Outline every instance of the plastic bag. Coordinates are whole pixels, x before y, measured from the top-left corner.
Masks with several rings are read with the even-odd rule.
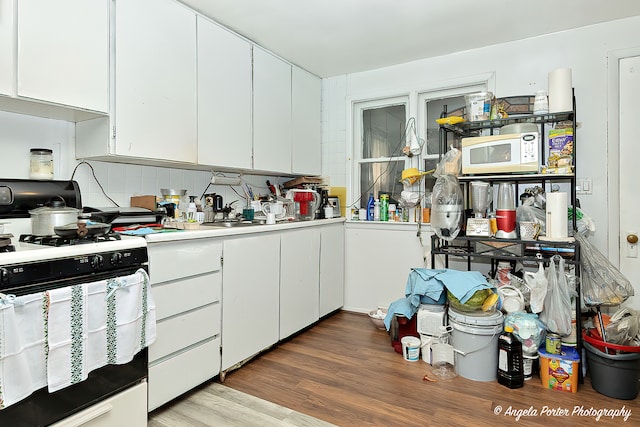
[[[532,197],[528,197],[523,199],[521,206],[516,208],[516,219],[518,224],[525,222],[534,222],[540,225],[540,231],[544,233],[545,232],[546,216],[546,210],[535,207],[535,199]]]
[[[582,259],[581,290],[584,305],[587,307],[596,306],[613,306],[621,304],[634,294],[634,290],[632,285],[629,281],[598,249],[589,242],[587,238],[580,233],[575,233],[575,238],[580,244]]]
[[[445,153],[437,166],[433,176],[437,178],[441,176],[450,175],[456,176],[460,175],[461,169],[461,151],[454,147],[450,147],[452,148],[446,153]]]
[[[539,317],[544,323],[549,331],[556,333],[562,336],[566,336],[570,334],[572,330],[572,321],[571,314],[572,310],[571,299],[571,292],[568,286],[564,269],[564,259],[556,254],[552,259],[547,272],[548,288],[544,303],[544,308]],[[558,260],[558,267],[554,264]]]
[[[461,229],[463,218],[463,195],[457,178],[453,175],[443,175],[438,177],[433,188],[431,214],[431,226],[436,235],[440,238],[450,241],[456,238]]]
[[[595,223],[593,219],[585,214],[580,208],[575,209],[576,219],[576,228],[579,233],[585,236],[588,236],[596,232],[596,228]],[[568,212],[568,218],[569,222],[572,222],[574,213],[574,209],[571,207],[569,207]]]
[[[522,344],[523,353],[531,355],[537,354],[539,346],[542,344],[545,336],[545,326],[539,318],[537,314],[521,312],[509,313],[505,318],[504,323],[505,326],[512,326],[514,330],[513,333]]]
[[[624,307],[618,310],[610,319],[609,323],[605,329],[607,342],[620,345],[629,346],[636,346],[640,345],[640,339],[639,335],[640,329],[640,313],[630,308]]]
[[[525,282],[530,289],[530,310],[534,313],[539,313],[543,310],[545,297],[547,293],[548,283],[542,262],[540,262],[538,271],[534,273],[530,272],[524,272],[524,278]]]

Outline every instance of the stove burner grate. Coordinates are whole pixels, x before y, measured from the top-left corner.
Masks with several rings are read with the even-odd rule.
[[[27,234],[20,235],[19,240],[21,242],[47,246],[68,246],[80,244],[105,242],[121,240],[121,236],[116,233],[108,233],[110,234],[89,236],[82,238],[71,238],[54,235],[44,236],[39,236]]]

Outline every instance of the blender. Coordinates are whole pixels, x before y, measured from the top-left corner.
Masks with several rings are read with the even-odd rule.
[[[499,184],[498,193],[496,215],[498,232],[497,230],[495,237],[509,239],[517,239],[516,224],[516,219],[515,196],[512,182],[504,182]]]
[[[486,216],[487,211],[492,199],[492,188],[489,183],[481,181],[474,181],[470,183],[473,214],[474,212],[474,217],[467,220],[467,235],[484,236],[490,236],[491,234],[490,220]]]

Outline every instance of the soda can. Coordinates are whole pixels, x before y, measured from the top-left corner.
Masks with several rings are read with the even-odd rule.
[[[387,194],[381,194],[380,197],[380,221],[389,221],[389,195]]]

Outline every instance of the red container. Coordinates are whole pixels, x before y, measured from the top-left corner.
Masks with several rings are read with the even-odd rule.
[[[390,327],[391,344],[395,351],[401,354],[403,353],[401,339],[406,336],[420,337],[417,331],[417,316],[414,316],[410,319],[400,315],[395,315],[392,320]]]
[[[616,354],[617,352],[636,353],[640,353],[640,346],[626,346],[609,343],[605,342],[601,340],[591,336],[589,331],[583,331],[582,335],[584,340],[589,343],[594,347],[604,353],[612,354]]]
[[[499,209],[501,210],[496,210],[496,214],[497,224],[498,229],[503,231],[509,233],[515,230],[516,222],[516,210],[511,210],[503,209],[505,210]]]

